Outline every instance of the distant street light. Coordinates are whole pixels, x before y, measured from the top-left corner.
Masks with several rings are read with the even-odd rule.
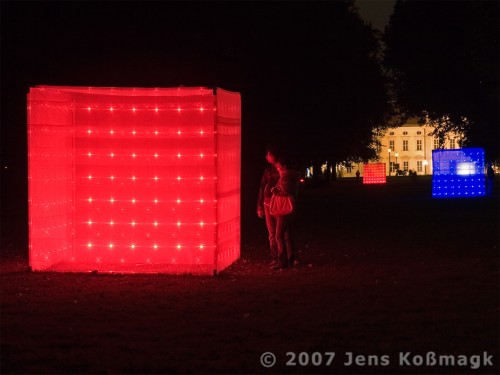
[[[427,160],[423,160],[424,170],[424,175],[425,175],[427,174],[426,170],[428,163],[428,161]]]
[[[390,160],[391,152],[392,151],[389,147],[388,151],[389,155],[389,164],[388,162],[389,166],[389,176],[391,176],[391,158]]]

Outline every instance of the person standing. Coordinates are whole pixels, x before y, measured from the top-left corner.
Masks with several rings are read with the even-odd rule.
[[[279,156],[279,152],[277,147],[273,145],[269,145],[266,149],[266,161],[271,165],[264,170],[261,180],[258,194],[257,207],[257,214],[260,218],[264,218],[268,232],[268,237],[270,248],[270,253],[272,260],[269,266],[274,266],[278,264],[278,246],[275,235],[276,231],[276,218],[270,214],[269,210],[271,197],[272,197],[272,191],[279,179],[279,174],[276,165]]]
[[[294,212],[288,214],[275,216],[276,222],[276,231],[275,235],[278,249],[277,263],[271,267],[278,269],[290,267],[299,264],[297,253],[293,237],[292,228],[292,224],[294,216]],[[298,183],[300,174],[292,169],[289,160],[282,158],[275,164],[280,177],[276,185],[272,190],[273,194],[280,195],[288,195],[292,197],[296,203],[298,196]]]
[[[494,190],[495,174],[494,170],[491,163],[488,163],[487,167],[486,180],[486,195],[488,196],[492,196]]]

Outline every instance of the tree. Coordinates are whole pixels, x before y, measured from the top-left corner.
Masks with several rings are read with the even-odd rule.
[[[257,69],[263,74],[261,90],[265,88],[274,91],[274,98],[268,103],[260,103],[261,97],[256,91],[254,109],[266,106],[265,115],[274,117],[269,121],[273,124],[263,129],[263,133],[276,138],[281,135],[292,149],[297,160],[304,163],[312,160],[317,163],[343,161],[350,157],[360,157],[366,161],[375,155],[370,147],[373,127],[384,124],[388,106],[386,81],[380,65],[380,44],[373,29],[362,20],[351,1],[330,2],[290,3],[264,6],[270,21],[260,23],[259,35]],[[283,32],[272,32],[279,24]],[[286,14],[286,19],[281,15]]]
[[[447,131],[465,132],[466,145],[484,148],[490,158],[498,157],[499,134],[498,113],[499,98],[498,93],[498,66],[499,60],[498,39],[499,3],[494,1],[420,1],[398,0],[384,36],[386,47],[384,63],[391,73],[392,85],[398,104],[407,116],[418,117],[424,121],[426,116],[436,124],[436,134],[441,135]]]

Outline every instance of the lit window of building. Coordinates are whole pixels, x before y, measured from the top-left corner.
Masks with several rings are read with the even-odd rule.
[[[456,147],[456,143],[454,138],[450,138],[450,149],[455,149]]]

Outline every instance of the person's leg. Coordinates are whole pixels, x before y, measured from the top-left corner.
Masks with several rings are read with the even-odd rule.
[[[287,215],[283,218],[285,218],[285,227],[284,238],[286,246],[288,263],[289,266],[293,266],[295,260],[298,260],[296,249],[293,236],[293,219],[292,215]]]
[[[287,265],[286,242],[285,244],[286,216],[276,216],[276,232],[277,250],[278,248],[277,257],[277,263],[278,261],[277,267],[285,268]]]
[[[274,261],[277,261],[278,257],[278,247],[276,239],[276,218],[269,213],[269,207],[265,205],[265,216],[266,224],[268,232],[268,237],[270,246],[270,250],[271,256]]]

